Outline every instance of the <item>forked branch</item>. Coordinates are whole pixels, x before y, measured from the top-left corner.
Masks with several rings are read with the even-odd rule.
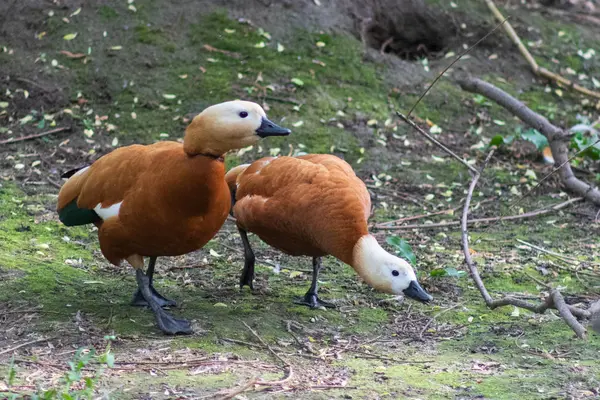
[[[591,314],[589,310],[583,310],[566,304],[563,297],[557,289],[551,289],[550,293],[542,303],[536,304],[509,296],[498,299],[493,299],[487,290],[482,280],[478,270],[472,259],[469,247],[468,229],[467,226],[469,209],[474,190],[483,171],[494,152],[493,149],[486,158],[482,167],[474,176],[469,187],[463,210],[461,221],[462,244],[464,256],[472,278],[489,308],[494,309],[503,306],[510,305],[528,310],[537,313],[543,313],[549,308],[556,308],[561,316],[565,321],[575,332],[579,338],[586,338],[586,330],[572,314],[575,314],[581,317],[589,318]]]
[[[562,183],[567,189],[576,194],[597,205],[600,205],[600,190],[581,180],[575,176],[569,162],[568,148],[570,137],[568,132],[554,125],[544,117],[528,108],[526,105],[502,90],[489,83],[473,77],[462,77],[457,79],[457,83],[465,90],[470,92],[479,94],[497,103],[519,118],[528,125],[537,130],[547,138],[555,161],[555,169],[553,173],[558,171]]]

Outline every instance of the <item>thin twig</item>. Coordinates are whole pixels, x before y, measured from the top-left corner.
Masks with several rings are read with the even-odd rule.
[[[462,305],[463,305],[463,303],[459,303],[447,308],[436,314],[431,318],[429,320],[424,326],[420,332],[419,335],[419,340],[423,340],[423,335],[428,328],[435,319],[441,315],[458,307]]]
[[[223,395],[219,397],[215,397],[219,400],[227,400],[231,399],[253,387],[257,382],[257,378],[253,378],[243,385],[238,388],[231,390],[229,390],[225,393],[219,392],[215,395],[218,396],[223,393]]]
[[[586,88],[544,68],[539,66],[529,51],[523,44],[516,32],[508,22],[504,24],[505,31],[518,48],[520,52],[526,60],[534,73],[539,76],[556,82],[586,95],[600,99],[600,93]],[[506,20],[492,0],[485,0],[488,7],[493,13],[497,20],[505,22]]]
[[[443,75],[457,62],[474,48],[478,45],[493,33],[499,28],[507,21],[509,17],[503,20],[490,31],[470,47],[464,51],[449,64],[434,80],[425,90],[414,104],[407,114],[407,117],[410,117],[412,113],[417,106],[420,102]],[[382,54],[383,52],[383,45],[382,47]]]
[[[397,116],[407,123],[416,130],[422,135],[437,146],[444,150],[447,153],[453,157],[458,161],[464,165],[472,172],[476,174],[477,170],[469,164],[462,158],[457,155],[444,145],[432,136],[427,133],[406,116],[398,111],[396,111]]]
[[[574,314],[583,317],[589,318],[590,312],[566,304],[563,297],[556,289],[552,289],[550,294],[543,303],[537,305],[523,300],[512,297],[506,297],[494,300],[490,295],[485,286],[474,263],[470,254],[467,221],[470,205],[474,190],[484,168],[493,153],[493,149],[488,155],[481,170],[474,176],[469,187],[463,210],[463,214],[461,220],[461,233],[464,257],[472,278],[476,286],[484,299],[487,306],[491,309],[509,305],[525,309],[537,313],[543,313],[549,308],[554,308],[558,309],[560,314],[565,321],[575,332],[579,338],[586,338],[585,328],[575,319]],[[546,287],[548,286],[540,281]]]
[[[43,86],[38,83],[33,81],[26,78],[21,78],[19,77],[14,80],[21,82],[26,83],[30,85],[38,88],[41,89],[46,92],[50,92],[53,91],[49,89],[44,86]]]
[[[563,185],[571,191],[583,197],[597,205],[600,205],[600,191],[596,188],[576,177],[569,163],[572,158],[568,157],[570,133],[552,124],[544,117],[533,111],[523,103],[504,91],[489,83],[476,78],[468,77],[457,78],[457,82],[464,90],[484,96],[500,105],[527,124],[537,130],[547,138],[557,167],[531,190],[519,198],[513,207],[529,195],[545,180],[554,173],[558,171]]]
[[[468,225],[487,223],[493,223],[501,221],[505,221],[518,220],[535,217],[553,212],[558,211],[574,203],[580,202],[584,198],[578,197],[566,201],[552,206],[517,215],[498,217],[491,217],[475,219],[471,219],[467,221]],[[396,230],[419,229],[439,228],[460,225],[460,221],[449,221],[445,222],[428,224],[420,224],[384,227],[374,226],[373,229],[378,230]]]
[[[475,266],[474,266],[469,249],[468,230],[467,231],[469,209],[474,190],[487,163],[491,158],[495,150],[491,150],[485,160],[483,166],[480,171],[477,171],[470,184],[465,202],[461,219],[461,231],[463,250],[465,256],[465,260],[469,268],[476,285],[487,303],[491,302],[492,299],[484,285]]]
[[[569,263],[579,265],[581,262],[575,258],[569,257],[543,248],[530,243],[520,239],[516,239],[516,241],[525,245],[531,248],[546,254],[551,255]],[[591,264],[600,265],[600,263],[592,262],[588,262]]]
[[[52,134],[57,133],[71,129],[71,127],[60,127],[48,131],[36,134],[29,135],[17,138],[12,138],[1,141],[0,140],[0,145],[9,144],[24,141],[38,138]]]
[[[26,347],[30,345],[42,342],[50,341],[56,338],[56,336],[52,337],[46,338],[44,338],[31,341],[23,343],[14,347],[10,348],[0,351],[0,355],[13,352],[21,348]]]
[[[244,321],[242,321],[242,322],[247,329],[259,340],[261,344],[267,348],[272,354],[286,366],[290,366],[291,365],[272,349],[270,345],[267,344],[257,332],[253,329]]]

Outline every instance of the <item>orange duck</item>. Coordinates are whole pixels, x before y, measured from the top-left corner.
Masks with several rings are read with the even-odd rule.
[[[82,225],[93,223],[98,227],[98,235],[102,253],[112,264],[119,265],[124,259],[135,268],[138,288],[132,304],[149,306],[153,311],[160,329],[168,334],[191,333],[191,326],[188,321],[175,318],[161,308],[165,306],[174,306],[175,302],[165,298],[153,288],[153,273],[157,257],[182,255],[203,247],[217,232],[224,222],[231,207],[231,198],[225,179],[224,154],[230,150],[255,144],[261,137],[288,135],[291,131],[278,126],[267,119],[264,110],[254,102],[232,101],[211,106],[195,117],[186,130],[183,144],[176,142],[161,142],[150,145],[132,145],[118,149],[100,158],[88,167],[68,172],[63,176],[69,178],[60,191],[57,208],[60,220],[67,226]],[[144,257],[150,257],[148,269],[144,275]]]
[[[333,305],[318,298],[317,285],[322,256],[332,255],[352,267],[370,285],[380,291],[395,294],[402,294],[423,302],[431,300],[431,296],[419,285],[412,267],[405,261],[385,251],[368,231],[367,224],[371,206],[370,197],[365,185],[356,175],[349,164],[335,156],[314,154],[295,157],[265,157],[253,163],[232,168],[225,176],[234,200],[232,210],[244,245],[245,263],[240,282],[241,287],[248,285],[252,288],[255,257],[247,237],[247,232],[255,233],[267,244],[293,256],[309,256],[313,258],[313,272],[312,283],[304,298],[296,302],[313,308],[322,306],[329,307]]]

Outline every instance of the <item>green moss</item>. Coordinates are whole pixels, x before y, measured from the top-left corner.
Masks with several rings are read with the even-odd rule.
[[[159,46],[164,50],[168,52],[174,52],[176,49],[176,45],[171,41],[167,38],[163,30],[159,28],[154,28],[147,25],[139,25],[134,28],[135,40],[141,43],[150,45]]]
[[[113,8],[109,6],[105,5],[101,5],[103,6],[99,7],[98,12],[100,16],[103,20],[108,21],[115,19],[119,17],[119,13]]]

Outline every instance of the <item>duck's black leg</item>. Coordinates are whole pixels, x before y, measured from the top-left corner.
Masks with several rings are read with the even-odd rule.
[[[297,304],[305,305],[314,308],[324,307],[331,308],[335,308],[335,305],[332,303],[324,301],[319,299],[317,294],[318,288],[318,276],[321,269],[321,257],[313,257],[313,273],[311,286],[303,298],[298,299],[294,301]]]
[[[255,265],[255,256],[248,239],[247,232],[241,228],[238,227],[239,232],[244,246],[244,253],[245,259],[244,268],[241,275],[240,280],[240,289],[247,285],[253,290],[254,269]]]
[[[157,292],[153,286],[153,276],[157,257],[150,257],[149,263],[146,274],[148,278],[149,283],[149,287],[152,294],[157,303],[162,307],[175,307],[177,303],[173,300],[167,299]],[[134,295],[131,304],[135,306],[150,306],[146,300],[142,294],[139,288]]]
[[[185,334],[189,334],[193,332],[189,321],[182,319],[177,319],[165,311],[158,302],[155,297],[150,288],[150,278],[146,275],[145,275],[141,269],[136,269],[136,279],[140,293],[154,313],[159,327],[162,331],[168,334],[175,334],[180,333]]]

